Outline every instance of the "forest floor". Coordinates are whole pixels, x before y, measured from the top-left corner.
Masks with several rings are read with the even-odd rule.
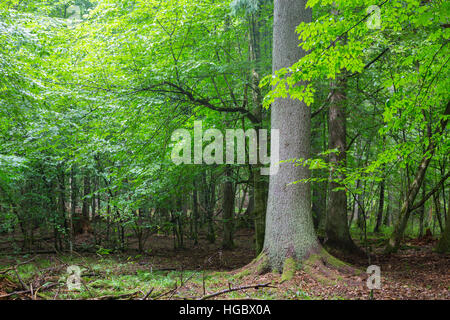
[[[290,281],[281,282],[281,274],[271,273],[260,275],[252,274],[245,266],[253,260],[254,255],[251,230],[241,230],[235,234],[236,249],[230,250],[220,250],[220,241],[212,245],[202,239],[197,247],[189,240],[186,244],[186,249],[173,250],[173,238],[166,236],[152,236],[147,243],[152,249],[143,254],[130,250],[125,253],[113,253],[101,249],[94,253],[82,252],[71,254],[38,253],[34,255],[19,255],[6,251],[5,242],[0,239],[0,299],[183,299],[284,299],[371,299],[371,293],[366,284],[367,275],[365,271],[369,264],[367,259],[336,255],[360,271],[352,274],[320,265],[316,265],[307,272],[298,270]],[[436,240],[429,236],[419,239],[408,239],[398,253],[388,256],[382,254],[384,238],[372,235],[362,247],[370,247],[373,254],[371,263],[381,267],[381,289],[373,291],[373,299],[450,299],[450,255],[441,255],[432,251]],[[67,285],[68,278],[67,267],[74,265],[81,268],[81,289],[69,291]],[[252,288],[228,292],[207,298],[209,294],[245,286]]]

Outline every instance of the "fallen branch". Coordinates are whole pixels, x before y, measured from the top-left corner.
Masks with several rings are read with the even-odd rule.
[[[18,280],[24,290],[28,290],[30,289],[22,280],[17,269],[17,266],[14,266],[14,270]]]
[[[221,295],[226,293],[254,288],[254,289],[265,288],[275,288],[274,286],[270,286],[270,283],[265,283],[267,284],[260,284],[254,285],[244,286],[233,288],[231,288],[220,291],[207,295],[205,295],[198,300],[204,300]]]
[[[144,294],[146,295],[140,300],[146,300],[153,291],[155,289],[152,287],[147,293],[148,294]]]
[[[139,292],[140,291],[135,291],[135,292],[118,295],[107,295],[94,298],[91,300],[111,300],[128,297],[132,296]]]
[[[160,299],[161,298],[169,294],[171,294],[177,291],[178,290],[178,286],[175,286],[175,288],[171,289],[170,290],[163,293],[154,298],[154,300]]]
[[[8,294],[2,295],[1,294],[0,299],[9,297],[14,295],[18,295],[27,293],[31,293],[32,289],[27,289],[29,290],[16,291]],[[57,283],[52,283],[54,284],[50,284],[44,287],[43,286],[38,288],[36,291],[36,294],[38,290],[42,288],[43,290],[48,289],[57,285],[59,284]]]
[[[32,258],[23,262],[17,263],[17,264],[13,266],[8,268],[1,271],[0,270],[0,274],[4,274],[10,271],[14,270],[19,266],[27,264],[33,261],[36,257],[36,256]]]
[[[192,279],[195,274],[196,273],[192,273],[191,276],[188,277],[184,282],[183,284],[182,273],[181,276],[181,282],[180,286],[175,288],[171,293],[171,294],[168,299],[170,300],[174,295],[177,291],[178,290],[182,288]]]
[[[22,291],[16,291],[8,294],[2,295],[1,294],[0,299],[9,297],[14,295],[18,295],[26,293],[28,293],[31,291],[29,290],[24,290]]]

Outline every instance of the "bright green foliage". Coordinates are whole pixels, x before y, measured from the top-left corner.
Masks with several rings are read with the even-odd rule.
[[[192,221],[191,204],[195,181],[201,204],[206,211],[204,194],[214,194],[212,212],[219,212],[220,188],[226,178],[232,180],[241,193],[250,191],[252,175],[249,166],[232,165],[232,177],[225,178],[223,165],[204,166],[176,165],[170,159],[171,133],[178,128],[192,129],[195,120],[203,120],[204,129],[251,128],[258,125],[269,128],[268,110],[262,110],[261,119],[252,119],[250,112],[258,107],[253,98],[258,89],[252,81],[253,69],[265,77],[261,83],[267,107],[277,97],[289,96],[305,101],[317,114],[313,121],[313,144],[318,150],[313,159],[294,159],[298,163],[323,172],[331,169],[325,159],[332,150],[327,150],[326,119],[325,112],[330,90],[330,80],[346,77],[348,81],[347,100],[348,151],[346,165],[332,170],[334,176],[316,175],[307,181],[314,183],[335,179],[343,173],[342,187],[350,191],[349,195],[368,193],[362,202],[369,209],[375,207],[379,182],[385,177],[391,187],[396,209],[431,139],[437,145],[427,179],[436,183],[445,172],[449,149],[448,129],[439,131],[449,97],[448,59],[449,55],[449,1],[383,1],[379,2],[381,20],[379,29],[369,28],[366,22],[374,17],[366,11],[373,1],[308,1],[314,12],[313,22],[299,25],[297,29],[303,47],[311,52],[291,67],[271,75],[272,2],[251,0],[186,0],[14,1],[0,2],[0,232],[18,229],[31,239],[36,227],[58,234],[67,242],[73,200],[77,210],[85,203],[97,202],[97,213],[119,238],[120,228],[136,233],[173,232],[177,221]],[[259,59],[254,62],[250,46],[251,34],[256,24],[260,29]],[[80,15],[74,19],[73,5],[80,7]],[[443,195],[449,195],[444,185],[440,201]],[[306,85],[293,85],[305,80]]]
[[[155,232],[170,231],[174,224],[158,210],[168,210],[171,216],[185,218],[186,213],[176,202],[178,196],[191,197],[194,179],[202,192],[207,186],[216,188],[222,181],[222,166],[197,167],[185,165],[176,166],[170,158],[172,132],[179,128],[193,129],[194,120],[203,120],[206,128],[252,127],[246,112],[252,108],[248,38],[249,16],[260,5],[256,0],[248,9],[244,2],[220,1],[151,1],[91,1],[29,1],[1,3],[0,11],[0,210],[19,219],[57,230],[67,237],[67,221],[73,199],[78,209],[82,203],[100,199],[98,213],[111,223],[117,223],[129,230]],[[260,72],[270,71],[271,50],[265,39],[265,47],[257,64]],[[233,169],[233,180],[249,179],[248,166]],[[141,208],[152,221],[142,221],[137,213]],[[71,7],[80,6],[80,17],[74,20]],[[269,16],[263,30],[272,30]],[[90,191],[85,195],[83,188],[90,183]],[[270,12],[270,3],[265,3],[265,13]],[[234,107],[238,112],[219,112]],[[61,214],[62,201],[67,209]],[[205,175],[207,184],[199,183]],[[36,214],[29,214],[30,207]]]
[[[358,135],[363,131],[375,133],[373,129],[378,130],[379,136],[388,136],[387,145],[378,147],[377,156],[363,168],[334,168],[345,172],[346,180],[343,184],[351,188],[357,180],[370,178],[376,183],[384,173],[379,170],[385,164],[390,164],[389,172],[395,167],[413,166],[420,159],[431,138],[438,143],[434,158],[441,159],[449,154],[448,131],[441,132],[440,124],[447,116],[444,112],[450,97],[448,89],[450,85],[448,76],[449,42],[450,30],[445,26],[448,22],[450,6],[447,1],[397,1],[393,0],[380,3],[380,29],[369,28],[367,21],[374,18],[364,10],[372,5],[372,1],[309,1],[308,5],[315,9],[316,16],[313,22],[307,24],[303,23],[297,28],[302,47],[311,52],[290,68],[278,71],[275,76],[265,78],[261,84],[275,86],[267,96],[265,102],[267,106],[277,97],[290,96],[304,101],[308,104],[320,103],[324,93],[315,94],[325,81],[335,79],[340,75],[348,78],[350,82],[348,93],[347,110],[351,118],[355,118]],[[330,168],[322,161],[309,159],[310,169]],[[373,123],[361,121],[360,114],[373,114]],[[293,85],[305,80],[305,85]]]

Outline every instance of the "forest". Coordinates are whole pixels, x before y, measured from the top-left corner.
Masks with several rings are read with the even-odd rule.
[[[0,300],[450,300],[450,129],[447,125],[450,113],[450,1],[439,0],[1,0],[0,5]]]

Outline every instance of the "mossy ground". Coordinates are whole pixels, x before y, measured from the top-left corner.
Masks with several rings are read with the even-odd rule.
[[[294,258],[287,258],[284,263],[281,279],[282,282],[287,281],[292,279],[298,267],[297,262]]]
[[[275,272],[263,272],[267,266],[267,259],[266,255],[261,255],[247,268],[230,272],[225,272],[190,270],[160,270],[141,264],[140,258],[119,259],[112,257],[105,257],[66,255],[62,256],[40,256],[28,264],[16,267],[21,281],[26,284],[32,284],[36,288],[45,284],[57,284],[51,290],[41,290],[35,298],[40,299],[141,299],[150,289],[154,288],[147,299],[195,299],[207,294],[231,287],[270,283],[275,288],[262,288],[231,292],[219,298],[234,299],[319,299],[319,297],[309,293],[298,286],[292,286],[292,281],[298,271],[297,262],[293,259],[288,259],[282,275]],[[68,275],[67,270],[68,265],[80,266],[82,283],[80,290],[69,290],[67,286]],[[13,270],[4,274],[2,278],[9,281],[0,295],[22,290]],[[316,261],[319,257],[313,256],[310,261]],[[24,298],[22,294],[10,298]],[[8,265],[0,266],[0,270],[4,270]],[[30,257],[24,256],[22,261]]]
[[[249,285],[248,280],[249,273],[245,272],[240,274],[224,272],[188,270],[184,271],[178,270],[159,270],[140,265],[138,261],[133,260],[123,261],[112,258],[103,258],[64,256],[59,256],[57,265],[53,257],[35,259],[32,263],[18,267],[19,278],[26,284],[35,283],[57,283],[56,287],[40,293],[37,299],[141,299],[152,288],[154,289],[147,299],[195,299],[207,294],[226,288],[245,285]],[[82,273],[81,277],[82,285],[79,290],[69,290],[67,286],[68,275],[66,271],[68,265],[76,265],[80,267]],[[13,270],[0,277],[0,285],[8,279],[8,286],[3,286],[0,295],[22,290]],[[256,299],[273,299],[288,298],[289,292],[279,297],[278,292],[262,288],[257,290],[250,290],[251,296]],[[243,299],[248,298],[248,291],[229,292],[225,297],[229,299]],[[10,298],[23,298],[22,294]],[[8,266],[0,266],[0,271]]]
[[[49,254],[38,255],[31,263],[16,267],[22,282],[28,286],[32,284],[34,290],[46,284],[56,284],[51,289],[40,289],[36,295],[36,299],[140,299],[153,288],[148,299],[195,299],[207,294],[234,287],[269,283],[273,288],[263,288],[232,292],[216,297],[218,299],[368,299],[370,294],[365,282],[368,263],[367,259],[349,260],[345,257],[333,255],[324,250],[312,253],[301,265],[288,259],[282,272],[272,272],[268,266],[267,256],[263,254],[252,261],[252,255],[238,246],[236,249],[218,254],[217,248],[212,248],[208,251],[201,251],[197,249],[171,250],[166,247],[159,250],[154,249],[151,255],[147,254],[114,253],[61,255]],[[373,248],[377,258],[371,262],[381,266],[383,290],[374,292],[374,298],[398,298],[421,299],[431,298],[450,299],[450,279],[447,275],[450,267],[448,255],[440,255],[433,251],[435,239],[428,244],[419,239],[405,240],[405,246],[397,255],[385,256],[381,254],[382,248],[380,237],[369,235],[367,245]],[[14,271],[9,271],[2,275],[2,271],[20,262],[30,259],[31,255],[0,255],[0,296],[23,289]],[[83,284],[79,290],[67,290],[67,268],[70,264],[81,267]],[[8,299],[31,299],[30,294],[9,296]],[[241,237],[239,244],[251,243],[250,237]],[[235,266],[241,261],[240,268]],[[169,247],[171,242],[167,241]]]

